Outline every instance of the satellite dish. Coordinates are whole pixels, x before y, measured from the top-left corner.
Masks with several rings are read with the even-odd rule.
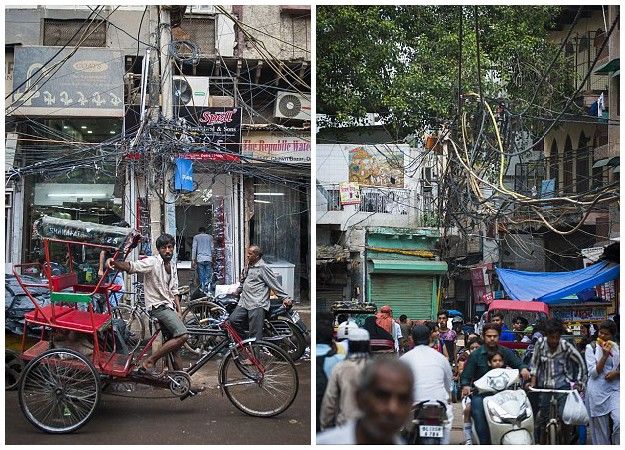
[[[192,100],[193,94],[192,89],[189,83],[182,79],[173,79],[173,94],[176,106],[186,105]]]

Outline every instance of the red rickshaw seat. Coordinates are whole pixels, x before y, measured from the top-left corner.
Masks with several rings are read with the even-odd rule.
[[[50,291],[57,292],[72,287],[78,284],[78,277],[76,272],[66,273],[68,274],[56,275],[52,275],[50,278]]]

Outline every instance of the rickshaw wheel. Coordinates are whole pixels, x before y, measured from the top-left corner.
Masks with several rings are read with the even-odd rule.
[[[100,384],[99,375],[91,362],[83,355],[75,351],[67,349],[53,349],[45,352],[36,357],[27,364],[21,379],[18,393],[20,406],[25,416],[34,426],[43,431],[56,434],[69,433],[77,430],[87,423],[93,416],[100,397]]]
[[[19,383],[21,375],[24,369],[24,363],[20,356],[17,352],[10,349],[5,349],[5,390],[12,390],[16,389]]]

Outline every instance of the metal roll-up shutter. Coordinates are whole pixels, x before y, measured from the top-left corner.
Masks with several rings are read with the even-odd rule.
[[[432,319],[432,297],[434,282],[434,277],[407,275],[380,274],[371,274],[371,297],[370,301],[374,302],[378,307],[385,305],[391,306],[395,319],[404,313],[409,319],[424,320],[428,320]]]

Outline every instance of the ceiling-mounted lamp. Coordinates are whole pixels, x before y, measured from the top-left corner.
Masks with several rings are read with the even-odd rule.
[[[260,200],[255,199],[254,202],[257,203],[261,203],[268,204],[272,203],[270,201]]]
[[[90,193],[86,192],[80,193],[81,192],[77,193],[51,193],[46,195],[50,198],[69,197],[84,197],[99,198],[103,198],[107,196],[105,193]]]

